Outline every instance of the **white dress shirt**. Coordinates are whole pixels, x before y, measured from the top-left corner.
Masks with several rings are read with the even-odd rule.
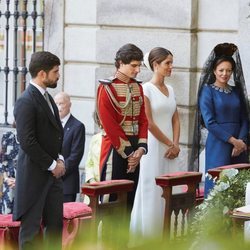
[[[65,117],[61,119],[62,126],[64,127],[70,117],[71,113],[68,113]]]

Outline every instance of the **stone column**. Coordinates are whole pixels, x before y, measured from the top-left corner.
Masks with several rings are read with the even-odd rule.
[[[250,67],[249,69],[250,63],[250,51],[249,47],[250,43],[250,1],[248,0],[240,0],[239,3],[239,29],[238,33],[239,39],[239,47],[241,59],[244,72],[245,81],[247,86],[248,92],[250,95]]]
[[[63,89],[64,75],[64,0],[45,0],[45,11],[44,44],[44,50],[49,51],[59,57],[61,61],[60,72],[60,79],[58,83],[59,86],[56,89],[50,90],[50,93],[54,94],[58,92]]]

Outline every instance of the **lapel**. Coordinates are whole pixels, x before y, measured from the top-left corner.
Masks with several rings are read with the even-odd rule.
[[[70,116],[64,127],[64,133],[65,135],[69,133],[71,129],[73,121],[73,117],[71,114]]]
[[[49,93],[49,97],[54,111],[54,115],[52,112],[45,99],[37,88],[31,84],[28,86],[28,90],[35,99],[39,102],[41,106],[45,111],[48,117],[52,123],[58,130],[62,130],[62,126],[60,120],[58,111],[55,103],[54,102],[53,98],[52,98]]]

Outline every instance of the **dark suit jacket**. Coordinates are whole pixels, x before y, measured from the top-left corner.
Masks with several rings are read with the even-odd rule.
[[[22,215],[39,199],[44,189],[45,184],[49,182],[53,182],[54,178],[48,169],[54,160],[58,160],[58,155],[61,151],[63,138],[63,129],[60,120],[58,110],[52,97],[50,97],[54,112],[54,116],[45,99],[36,87],[30,84],[17,101],[15,105],[14,112],[17,130],[17,135],[20,145],[17,168],[16,185],[13,218],[15,220],[19,220]]]
[[[64,136],[62,152],[65,162],[66,172],[63,178],[63,188],[64,194],[75,194],[79,192],[79,165],[82,158],[84,152],[85,138],[85,128],[83,124],[73,116],[71,114],[68,120],[64,127]]]

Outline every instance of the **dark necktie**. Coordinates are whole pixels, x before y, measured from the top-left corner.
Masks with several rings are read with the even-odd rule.
[[[54,115],[54,112],[51,102],[49,98],[49,95],[47,91],[45,91],[44,96],[47,102],[47,103],[51,110]]]

